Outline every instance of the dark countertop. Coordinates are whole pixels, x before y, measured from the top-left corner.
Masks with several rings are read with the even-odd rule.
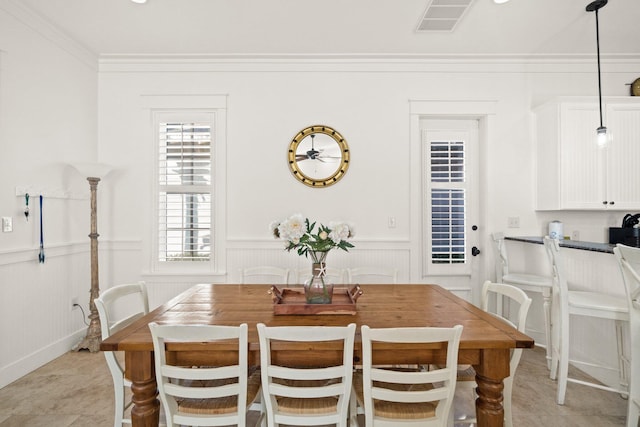
[[[574,249],[584,250],[596,252],[609,253],[613,254],[613,249],[615,245],[605,243],[601,243],[573,240],[560,240],[560,246],[563,247]],[[543,244],[543,237],[535,236],[505,236],[505,240],[519,241],[528,243]]]

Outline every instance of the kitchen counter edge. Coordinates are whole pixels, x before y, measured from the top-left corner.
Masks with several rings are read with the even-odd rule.
[[[613,249],[615,245],[604,243],[570,240],[560,240],[560,246],[568,248],[596,252],[608,253],[613,254]],[[543,244],[543,237],[537,236],[505,236],[505,240],[519,241],[522,242],[538,244]]]

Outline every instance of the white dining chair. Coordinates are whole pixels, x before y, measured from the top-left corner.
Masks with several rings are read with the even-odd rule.
[[[248,375],[248,324],[236,326],[206,325],[160,325],[153,322],[148,325],[152,335],[156,376],[159,397],[165,409],[167,427],[182,425],[205,426],[223,426],[234,425],[246,427],[247,411],[260,394],[260,375],[257,370]],[[221,341],[228,345],[229,341],[237,342],[237,360],[232,364],[212,367],[180,366],[170,364],[167,360],[167,345],[178,343],[203,343]]]
[[[496,283],[486,281],[483,285],[481,299],[481,308],[519,331],[524,332],[526,328],[527,315],[532,301],[523,290],[513,285]],[[510,361],[510,375],[503,380],[504,386],[503,393],[504,427],[513,427],[512,406],[512,398],[513,380],[520,361],[523,349],[511,350]],[[475,390],[477,386],[475,379],[475,370],[470,366],[458,366],[457,389],[468,388],[475,402]],[[469,424],[477,424],[476,417],[468,417],[463,420],[456,420],[456,423]],[[499,313],[497,309],[504,300],[508,301],[509,313],[505,312]]]
[[[387,328],[373,328],[366,325],[361,327],[362,343],[362,372],[354,374],[354,383],[350,409],[352,424],[357,425],[357,406],[364,408],[366,427],[395,427],[405,425],[429,427],[443,427],[447,426],[455,392],[459,343],[463,328],[460,324],[450,328],[427,327]],[[435,367],[431,370],[401,369],[387,366],[383,367],[373,365],[375,346],[379,343],[389,344],[430,343],[447,343],[446,365]]]
[[[367,266],[365,267],[356,267],[347,269],[347,280],[349,284],[397,284],[398,278],[398,269],[373,266]]]
[[[552,261],[553,273],[552,333],[552,355],[550,375],[551,379],[557,380],[557,404],[564,405],[568,382],[576,383],[627,395],[627,384],[623,336],[623,324],[629,321],[629,311],[626,299],[607,294],[596,292],[579,291],[570,289],[567,281],[561,249],[558,240],[545,236],[544,243]],[[615,322],[619,366],[620,388],[611,387],[601,384],[569,377],[568,372],[570,349],[570,319],[577,316],[590,317],[611,320]]]
[[[551,309],[553,281],[550,272],[547,274],[538,274],[523,272],[515,272],[510,269],[507,247],[504,237],[504,233],[500,232],[496,232],[491,234],[495,263],[496,282],[514,285],[525,291],[540,293],[542,297],[543,303],[544,330],[545,340],[544,346],[546,351],[547,364],[549,368],[551,364]],[[538,342],[536,346],[541,346]]]
[[[630,358],[629,391],[627,418],[626,427],[635,427],[640,426],[640,248],[631,247],[619,244],[614,249],[614,253],[620,267],[625,285],[630,317],[630,345],[631,351]]]
[[[241,280],[241,284],[276,284],[287,285],[291,279],[291,269],[271,266],[256,266],[245,268],[240,270]]]
[[[101,334],[103,340],[132,323],[149,312],[147,291],[144,281],[132,284],[122,284],[104,290],[100,296],[94,300],[100,320]],[[103,351],[104,355],[113,380],[115,400],[114,427],[120,427],[124,424],[132,424],[131,418],[125,417],[125,411],[132,405],[131,401],[125,402],[125,391],[131,387],[131,383],[125,376],[125,371],[114,351]]]
[[[354,340],[356,325],[352,323],[345,327],[337,326],[315,326],[269,327],[259,322],[257,328],[259,337],[262,383],[267,422],[268,427],[276,427],[282,424],[300,426],[315,426],[328,424],[343,427],[348,426],[348,414],[352,384]],[[273,341],[284,341],[305,343],[335,341],[341,346],[342,363],[334,366],[324,367],[295,368],[278,365],[277,358],[272,356],[272,345]],[[313,359],[310,355],[309,366],[313,366]]]

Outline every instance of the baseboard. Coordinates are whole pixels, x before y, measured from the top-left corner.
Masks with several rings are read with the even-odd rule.
[[[0,389],[29,373],[62,355],[67,352],[84,337],[87,328],[84,328],[70,335],[36,351],[0,369]]]

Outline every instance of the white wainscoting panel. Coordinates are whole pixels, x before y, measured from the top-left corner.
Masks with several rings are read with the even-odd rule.
[[[90,279],[89,252],[89,242],[45,247],[45,263],[38,263],[38,249],[31,249],[4,254],[0,254],[0,335],[4,343],[0,355],[0,388],[67,351],[83,337],[86,327],[80,310],[71,308],[71,299],[76,297],[87,315],[88,313]]]
[[[228,277],[229,283],[240,283],[241,279],[240,273],[241,269],[256,266],[270,265],[295,270],[307,268],[311,270],[312,259],[299,256],[296,251],[287,252],[283,247],[282,241],[260,241],[239,240],[230,242],[227,252]],[[327,257],[326,261],[327,267],[343,269],[356,267],[373,266],[393,268],[398,268],[398,283],[409,283],[410,259],[409,251],[407,242],[353,242],[356,247],[347,252],[339,249],[331,250]]]

